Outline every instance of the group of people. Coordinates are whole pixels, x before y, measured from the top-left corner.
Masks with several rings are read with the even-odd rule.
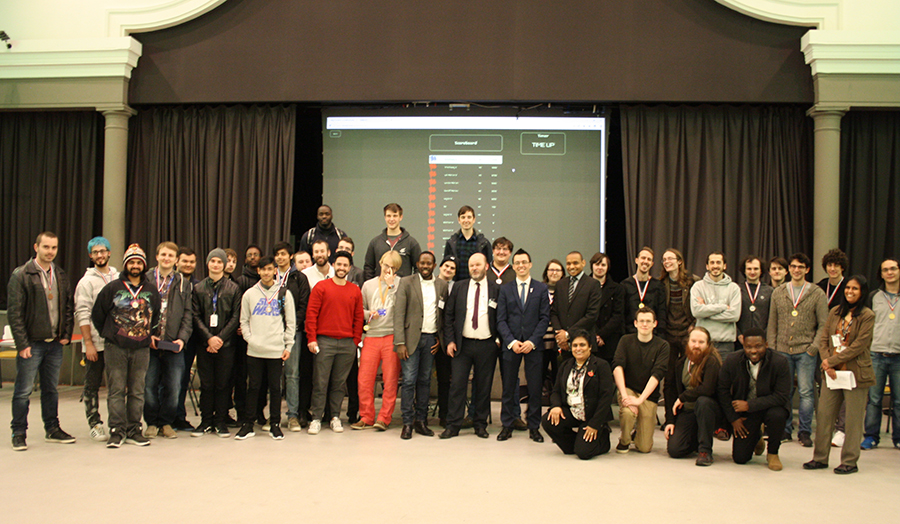
[[[692,275],[678,249],[663,251],[660,278],[651,277],[655,254],[647,246],[637,253],[635,274],[618,284],[608,277],[610,257],[598,252],[588,262],[578,250],[547,263],[540,279],[532,277],[532,257],[503,236],[490,242],[475,229],[475,210],[465,205],[458,212],[459,229],[447,241],[441,261],[401,227],[403,208],[393,203],[384,207],[385,229],[368,244],[363,269],[354,266],[354,241],[332,223],[332,208],[320,206],[316,225],[299,238],[299,249],[280,241],[265,258],[257,245],[248,246],[240,273],[235,250],[215,248],[206,257],[207,278],[194,279],[197,257],[193,250],[164,241],[156,249],[156,267],[149,268],[143,248],[133,243],[124,254],[121,274],[110,263],[110,243],[100,236],[87,243],[91,264],[71,294],[68,276],[54,263],[59,239],[48,231],[36,237],[35,258],[14,271],[9,284],[9,320],[19,354],[13,406],[13,449],[26,450],[28,397],[40,372],[42,414],[47,442],[75,442],[58,424],[56,388],[63,350],[77,325],[83,337],[85,372],[84,403],[92,438],[114,448],[124,443],[147,445],[152,437],[176,438],[180,429],[198,437],[210,433],[242,440],[255,435],[255,424],[281,440],[281,394],[285,391],[288,430],[316,435],[325,420],[333,431],[342,433],[341,407],[348,394],[347,417],[353,430],[388,430],[401,390],[402,439],[436,434],[427,426],[432,367],[437,369],[440,439],[453,438],[470,425],[478,437],[487,438],[491,388],[499,359],[502,391],[500,442],[525,429],[533,441],[543,442],[542,427],[563,452],[585,459],[610,451],[611,406],[618,404],[621,431],[615,451],[651,451],[660,395],[664,393],[667,452],[677,458],[697,452],[697,465],[712,464],[712,440],[734,438],[733,460],[742,464],[766,449],[769,469],[780,470],[779,445],[793,439],[792,401],[795,375],[800,397],[797,441],[810,448],[817,375],[821,375],[813,459],[804,468],[826,467],[831,444],[843,447],[838,473],[856,472],[859,450],[878,446],[883,387],[900,379],[900,339],[894,309],[900,297],[900,267],[890,258],[881,263],[882,286],[870,293],[864,276],[844,277],[850,262],[842,251],[832,249],[822,260],[829,277],[815,285],[806,280],[812,262],[802,253],[766,261],[751,255],[740,261],[741,287],[729,277],[724,253],[709,253],[703,279]],[[200,380],[200,422],[195,428],[186,419],[185,403],[194,357]],[[108,386],[108,432],[99,413],[98,389],[104,375]],[[524,421],[520,409],[520,369],[523,365],[527,403]],[[894,445],[900,446],[898,395],[894,395]],[[378,368],[383,384],[381,410],[374,409]]]

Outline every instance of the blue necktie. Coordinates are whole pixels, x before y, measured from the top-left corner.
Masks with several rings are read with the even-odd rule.
[[[520,282],[520,301],[523,308],[524,308],[525,304],[525,289],[526,283],[522,282],[521,284]]]

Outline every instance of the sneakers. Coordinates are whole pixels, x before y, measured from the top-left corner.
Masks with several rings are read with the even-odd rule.
[[[281,429],[279,424],[275,424],[271,426],[270,433],[271,438],[275,440],[280,440],[284,439],[284,435]]]
[[[203,435],[207,433],[211,433],[214,431],[213,426],[211,422],[201,422],[198,426],[191,431],[191,437],[200,437],[205,436]]]
[[[150,444],[150,440],[144,436],[139,431],[125,438],[124,443],[139,446],[147,446]]]
[[[767,454],[767,459],[768,469],[775,471],[781,471],[783,468],[782,462],[780,460],[779,455],[775,454]]]
[[[844,443],[845,439],[845,433],[842,431],[836,431],[834,435],[831,443],[832,447],[842,447]]]
[[[70,444],[76,441],[75,437],[74,437],[57,427],[57,428],[50,432],[45,434],[45,441],[49,443]]]
[[[713,464],[713,458],[710,453],[704,452],[699,452],[695,465],[700,466],[709,466]]]
[[[371,429],[375,427],[376,426],[368,424],[362,419],[360,419],[360,420],[350,425],[351,429],[356,430],[360,430]]]
[[[319,419],[315,419],[310,422],[308,429],[308,435],[316,435],[320,432],[321,426],[321,422]]]
[[[12,437],[12,449],[15,451],[22,451],[27,450],[26,437],[25,435],[18,435],[14,434]]]
[[[109,437],[103,424],[102,423],[98,423],[91,428],[90,433],[90,437],[93,441],[102,442],[106,442]]]
[[[802,431],[798,433],[798,440],[802,446],[808,448],[813,446],[813,443],[810,437],[810,433],[808,432]]]
[[[124,436],[121,432],[111,431],[106,446],[108,448],[121,448],[124,438]]]
[[[252,423],[244,423],[241,427],[235,436],[235,440],[244,440],[251,437],[255,436],[254,428]]]
[[[268,431],[271,429],[271,425],[269,421],[266,421],[265,423],[261,425],[262,432],[263,431]]]
[[[389,424],[387,424],[381,420],[377,420],[374,424],[373,426],[376,430],[381,431],[385,431],[389,428]]]
[[[225,420],[225,424],[230,428],[236,428],[241,427],[241,424],[237,421],[228,413],[226,416]]]
[[[330,426],[333,432],[338,433],[342,433],[344,430],[341,421],[338,417],[333,417],[330,422]]]
[[[621,442],[617,444],[616,448],[616,452],[620,454],[625,454],[629,452],[630,446],[631,445],[626,444],[622,444]]]
[[[781,441],[781,443],[787,443],[792,441],[792,436],[790,432],[785,431],[782,436]]]
[[[177,438],[177,433],[171,425],[163,425],[158,434],[158,435],[168,439],[173,439]]]
[[[289,431],[294,432],[300,432],[302,428],[301,427],[301,423],[297,417],[290,417],[288,421],[288,427]]]
[[[718,428],[714,433],[713,437],[720,441],[727,441],[730,439],[730,435],[728,431],[723,428]]]
[[[148,425],[144,433],[144,437],[151,439],[155,438],[158,435],[159,431],[156,425]]]
[[[863,450],[869,450],[873,449],[878,446],[878,442],[872,437],[866,436],[859,447]]]
[[[225,423],[221,423],[216,425],[215,431],[217,436],[221,438],[230,438],[230,431]]]
[[[186,431],[193,432],[195,428],[191,424],[185,420],[177,420],[172,423],[172,427],[177,431]]]

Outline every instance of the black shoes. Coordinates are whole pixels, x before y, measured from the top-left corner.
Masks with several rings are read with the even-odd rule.
[[[543,443],[544,439],[542,435],[539,430],[540,429],[534,428],[536,429],[530,429],[529,432],[529,437],[535,442],[539,443]]]
[[[489,436],[487,429],[483,427],[478,427],[480,428],[475,428],[475,435],[480,438],[487,439]]]
[[[14,434],[12,437],[12,449],[15,451],[22,451],[27,450],[26,437],[25,435],[18,435]]]
[[[214,433],[214,428],[212,422],[201,422],[197,427],[191,430],[191,437],[202,437],[205,433]]]
[[[195,429],[190,423],[185,420],[177,420],[179,421],[174,421],[171,425],[174,430],[178,431],[186,431],[191,432]]]
[[[858,466],[840,465],[833,470],[835,474],[843,475],[850,474],[858,472]]]
[[[284,435],[282,430],[280,427],[280,423],[271,423],[270,431],[270,435],[272,439],[277,440],[284,440]]]
[[[242,425],[229,414],[231,413],[227,414],[225,420],[225,424],[230,428],[235,428],[242,427],[240,426]]]
[[[808,448],[813,446],[813,443],[810,437],[810,433],[803,431],[798,433],[798,440],[802,446]]]
[[[223,438],[230,438],[230,431],[225,423],[220,423],[215,425],[215,431],[218,437]]]
[[[509,439],[512,435],[513,431],[513,427],[504,426],[501,430],[497,437],[497,441],[505,441]],[[477,435],[477,430],[476,433]]]
[[[413,428],[411,425],[403,425],[401,431],[401,436],[400,434],[401,439],[408,440],[412,438]]]
[[[519,418],[514,420],[513,426],[512,426],[514,430],[519,431],[524,431],[528,429],[528,424],[521,419]]]
[[[235,436],[235,440],[244,440],[251,437],[255,437],[254,426],[252,423],[244,423],[241,427]]]
[[[121,447],[123,442],[125,439],[123,434],[119,431],[111,430],[109,437],[106,444],[106,447],[112,449]]]
[[[828,467],[827,463],[820,462],[813,460],[803,464],[803,469],[809,470],[824,469]]]
[[[50,443],[70,444],[76,442],[76,438],[57,427],[53,430],[45,434],[45,441]]]
[[[710,453],[704,452],[699,452],[695,464],[698,466],[709,466],[713,464],[713,459]]]
[[[440,439],[447,439],[455,437],[459,435],[459,429],[448,426],[439,436]]]
[[[138,430],[138,431],[131,435],[126,437],[124,443],[139,446],[146,446],[150,445],[150,440],[146,437]]]
[[[419,434],[425,436],[430,436],[428,437],[434,436],[434,432],[428,427],[424,421],[416,421],[413,426],[414,431]]]

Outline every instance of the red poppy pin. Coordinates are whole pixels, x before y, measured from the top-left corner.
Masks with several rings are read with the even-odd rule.
[[[594,375],[593,371],[588,371],[587,374],[589,377],[593,377]]]

